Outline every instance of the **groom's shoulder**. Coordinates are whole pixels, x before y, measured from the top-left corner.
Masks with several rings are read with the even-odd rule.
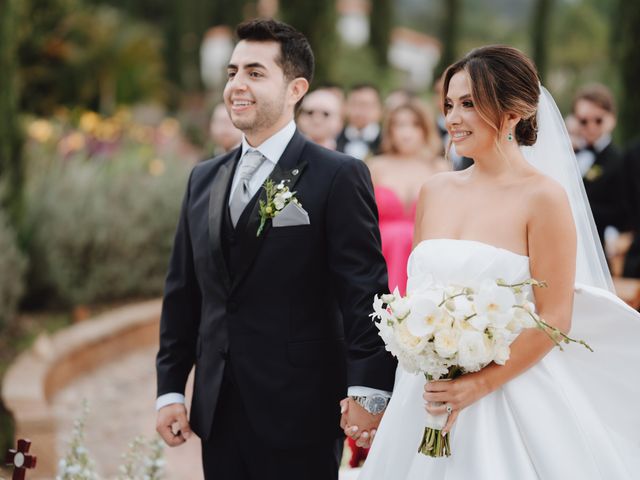
[[[221,166],[229,162],[232,162],[238,150],[236,149],[230,151],[205,160],[201,161],[194,166],[191,173],[192,182],[202,180],[210,181],[210,177],[216,173]]]

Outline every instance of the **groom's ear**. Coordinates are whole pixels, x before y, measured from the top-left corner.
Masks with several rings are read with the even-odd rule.
[[[309,82],[305,78],[301,77],[297,77],[290,82],[288,87],[289,93],[289,101],[291,105],[297,104],[309,90]]]

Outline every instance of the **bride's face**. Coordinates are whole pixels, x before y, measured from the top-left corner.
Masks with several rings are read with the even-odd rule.
[[[495,131],[479,114],[475,108],[472,96],[471,81],[467,71],[461,70],[453,75],[450,81],[444,106],[446,122],[446,126],[458,155],[474,158],[492,150],[495,146]]]

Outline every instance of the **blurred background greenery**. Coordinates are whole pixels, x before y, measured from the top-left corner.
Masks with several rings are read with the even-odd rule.
[[[384,92],[407,86],[429,99],[432,80],[449,64],[471,48],[485,44],[506,43],[522,49],[536,61],[542,77],[565,113],[578,86],[598,80],[616,91],[619,105],[618,142],[625,144],[638,135],[640,120],[640,2],[620,0],[193,0],[1,0],[0,5],[0,311],[0,373],[22,343],[15,338],[30,338],[42,324],[16,321],[16,311],[48,310],[81,311],[83,306],[160,295],[179,204],[189,170],[196,161],[211,156],[212,147],[206,133],[211,107],[220,100],[222,84],[203,73],[202,40],[227,32],[244,19],[259,15],[275,16],[293,25],[308,35],[317,57],[316,84],[335,84],[345,87],[362,82],[374,83]],[[400,47],[408,42],[437,52],[421,82],[411,78],[412,57],[403,71]],[[0,415],[0,447],[7,445],[10,437]],[[46,315],[59,326],[60,316]]]

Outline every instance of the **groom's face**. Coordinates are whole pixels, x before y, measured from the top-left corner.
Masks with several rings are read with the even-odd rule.
[[[281,54],[280,44],[272,41],[261,42],[242,40],[235,47],[227,68],[228,80],[224,90],[224,101],[233,124],[244,132],[249,142],[261,142],[279,130],[293,118],[294,105],[297,99],[292,97],[289,84],[277,60]]]

